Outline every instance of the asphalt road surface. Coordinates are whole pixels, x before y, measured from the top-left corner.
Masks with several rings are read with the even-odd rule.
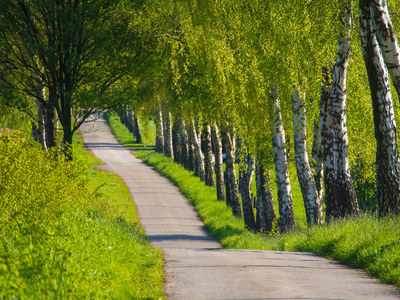
[[[130,151],[118,144],[103,118],[95,121],[85,123],[81,128],[84,140],[88,148],[107,165],[108,170],[117,174],[124,180],[136,205],[141,224],[154,247],[163,249],[166,271],[165,293],[168,299],[186,300],[205,299],[400,299],[400,292],[395,290],[393,286],[381,284],[361,271],[352,269],[338,262],[326,259],[307,253],[240,250],[224,250],[219,243],[207,235],[202,223],[189,202],[173,183],[134,157]]]

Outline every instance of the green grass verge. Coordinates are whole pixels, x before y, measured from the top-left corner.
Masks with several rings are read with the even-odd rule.
[[[315,226],[309,229],[298,228],[292,232],[282,235],[275,233],[267,236],[259,233],[255,234],[248,232],[245,228],[242,219],[233,216],[230,209],[222,202],[217,200],[215,188],[209,187],[202,182],[191,172],[174,163],[173,160],[155,152],[136,152],[136,156],[173,181],[193,204],[210,235],[214,236],[225,248],[238,249],[291,251],[313,252],[326,257],[339,260],[351,266],[364,269],[371,274],[376,276],[386,283],[392,283],[400,288],[400,216],[384,219],[378,219],[377,217],[365,214],[358,217],[336,221],[322,226]]]
[[[115,113],[112,113],[104,115],[113,133],[116,137],[119,143],[123,144],[124,146],[133,151],[146,150],[155,150],[155,125],[153,121],[146,119],[141,119],[141,131],[142,139],[143,143],[137,143],[133,136],[125,126],[121,124],[119,116]]]
[[[1,185],[0,195],[3,200],[0,204],[2,212],[26,212],[26,216],[21,214],[2,214],[0,219],[8,218],[6,222],[0,222],[0,299],[126,299],[165,299],[162,288],[164,276],[161,250],[152,248],[138,222],[134,204],[124,183],[118,176],[97,170],[94,166],[100,162],[85,151],[79,139],[75,139],[74,167],[64,175],[57,170],[62,164],[53,165],[54,156],[37,167],[34,163],[43,159],[40,150],[27,144],[21,145],[21,150],[16,151],[20,143],[16,142],[3,149],[0,159],[16,172],[2,173],[3,183],[11,182],[13,194],[9,193],[7,186]],[[50,209],[70,194],[72,199],[79,204],[71,209],[67,205],[55,210]],[[51,190],[52,195],[47,193],[46,186],[53,180],[61,180],[63,184],[61,193]],[[40,202],[43,197],[49,205],[45,210],[41,209]],[[17,171],[22,173],[24,180],[14,178]],[[36,217],[32,221],[28,218],[30,213],[34,213]],[[38,177],[44,179],[32,184],[33,180]],[[25,193],[29,187],[29,194]],[[30,203],[29,207],[23,204]],[[31,164],[35,169],[30,168]]]
[[[336,259],[354,267],[364,269],[369,273],[381,279],[382,282],[394,284],[400,288],[400,216],[395,216],[385,219],[379,219],[373,215],[363,214],[357,217],[340,220],[323,225],[310,228],[306,227],[304,212],[300,189],[296,181],[292,180],[294,204],[297,224],[297,228],[293,231],[284,235],[280,235],[277,230],[272,234],[251,233],[246,230],[242,219],[232,215],[231,210],[222,202],[217,200],[215,188],[209,187],[199,180],[193,173],[174,163],[173,160],[153,151],[139,151],[134,154],[147,164],[152,166],[163,175],[171,179],[194,205],[195,209],[203,221],[208,232],[226,248],[235,249],[244,249],[312,252],[332,259]],[[295,167],[291,166],[291,178],[295,177]],[[121,127],[119,131],[125,131]],[[118,136],[119,132],[113,132]]]

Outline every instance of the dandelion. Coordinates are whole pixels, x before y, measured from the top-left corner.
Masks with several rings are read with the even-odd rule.
[[[109,246],[108,249],[111,250],[112,248],[113,247]]]

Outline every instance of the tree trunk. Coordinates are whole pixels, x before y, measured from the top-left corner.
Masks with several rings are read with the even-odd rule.
[[[212,127],[212,137],[214,146],[215,168],[216,179],[217,197],[218,200],[224,200],[225,202],[224,179],[223,163],[222,154],[222,145],[220,136],[218,128],[216,124],[215,123]]]
[[[321,219],[323,219],[323,209],[322,205],[323,193],[323,156],[321,138],[321,133],[319,121],[314,120],[314,124],[313,137],[312,158],[313,158],[311,166],[313,170],[314,178],[315,183],[318,196],[321,202],[321,210],[317,213],[321,215]]]
[[[167,157],[173,158],[172,139],[172,130],[171,115],[172,114],[168,113],[164,116],[163,121],[164,145],[164,155]]]
[[[282,119],[280,111],[280,101],[277,96],[275,89],[271,93],[270,98],[272,106],[271,131],[273,150],[277,187],[278,193],[279,213],[280,217],[279,222],[280,231],[283,232],[289,231],[295,227],[295,221],[293,207],[293,201],[291,191],[288,166],[287,160],[285,134],[282,122]]]
[[[57,119],[55,109],[51,104],[51,96],[47,92],[46,87],[39,81],[37,81],[37,93],[40,94],[39,100],[36,101],[37,105],[38,126],[36,132],[37,136],[37,140],[42,146],[42,150],[47,150],[55,146],[56,146],[56,127]]]
[[[41,144],[43,150],[47,151],[46,135],[45,120],[46,108],[44,104],[40,101],[36,101],[37,105],[37,110],[38,124],[37,128],[35,125],[35,136],[36,134],[35,140],[39,143]]]
[[[328,68],[323,68],[323,82],[320,103],[320,120],[321,136],[321,140],[323,151],[323,164],[324,170],[323,170],[325,190],[325,203],[333,203],[334,195],[334,178],[333,155],[333,145],[332,122],[332,118],[331,113],[332,109],[331,96],[331,91],[332,93],[330,78]]]
[[[136,140],[136,143],[142,144],[142,138],[140,128],[140,122],[138,117],[133,110],[132,116],[133,114],[132,125],[133,134]]]
[[[233,214],[241,217],[242,213],[240,205],[240,200],[237,182],[236,176],[235,165],[235,137],[234,133],[223,130],[223,136],[226,152],[226,176],[225,180],[226,188],[226,201],[229,206],[231,206]]]
[[[346,108],[347,104],[346,97],[346,81],[347,69],[350,56],[350,45],[348,37],[350,33],[352,13],[351,7],[347,7],[340,17],[341,21],[344,25],[345,32],[340,33],[338,41],[338,56],[332,72],[332,113],[331,111],[332,121],[333,147],[332,151],[333,158],[334,180],[334,190],[333,197],[331,202],[326,202],[326,216],[328,220],[333,218],[344,217],[348,215],[356,214],[359,210],[354,185],[350,175],[348,156],[348,146],[347,123]]]
[[[130,107],[126,107],[125,112],[125,120],[126,126],[131,134],[132,132],[133,134],[133,116],[132,109]]]
[[[195,167],[196,166],[195,159],[193,142],[194,137],[193,136],[192,131],[190,127],[192,125],[187,124],[187,134],[188,140],[187,138],[188,156],[188,170],[191,171],[195,171],[196,174]]]
[[[360,15],[361,41],[364,59],[368,75],[373,107],[373,114],[375,130],[375,137],[377,142],[376,159],[378,211],[379,216],[383,216],[392,213],[400,213],[399,200],[400,192],[399,169],[399,162],[396,125],[387,69],[384,63],[372,23],[369,4],[371,2],[367,0],[360,0]]]
[[[63,145],[62,143],[63,152],[65,155],[67,160],[72,161],[73,157],[72,148],[73,133],[72,126],[72,122],[71,107],[68,105],[72,102],[69,100],[63,100],[62,103],[64,103],[65,107],[63,108],[62,113],[60,117],[60,121],[63,129]]]
[[[195,166],[195,175],[197,172],[197,175],[200,179],[201,181],[205,181],[205,172],[203,156],[201,149],[201,146],[200,135],[197,133],[195,121],[192,119],[191,130],[192,143],[194,148]]]
[[[297,174],[303,198],[305,209],[308,226],[315,224],[321,224],[323,220],[321,200],[318,195],[314,179],[310,165],[307,151],[306,122],[306,110],[305,106],[304,95],[300,95],[295,87],[292,94],[292,98],[294,113],[294,143],[296,167]]]
[[[54,107],[49,103],[45,103],[44,106],[45,107],[44,111],[45,115],[44,116],[45,138],[46,148],[49,149],[56,146],[56,138],[57,116]]]
[[[208,186],[215,186],[214,169],[213,163],[213,159],[211,131],[211,126],[208,124],[204,124],[203,136],[204,150],[204,154],[205,176],[205,184]]]
[[[265,169],[259,155],[257,158],[256,169],[255,171],[256,175],[256,186],[257,190],[256,205],[256,228],[262,232],[267,233],[272,231],[276,218],[276,214],[272,194],[268,186],[269,182]]]
[[[238,144],[238,148],[241,148],[242,154],[240,165],[239,176],[239,189],[242,199],[242,204],[243,214],[245,226],[249,231],[255,231],[256,229],[254,214],[252,204],[252,200],[251,185],[255,167],[255,162],[253,158],[249,155],[246,152],[243,148],[242,142],[241,141],[239,146]]]
[[[179,164],[183,165],[182,150],[182,132],[183,128],[182,127],[182,123],[180,119],[176,119],[174,123],[172,132],[173,134],[173,145],[174,157],[174,161],[178,164]]]
[[[163,123],[162,113],[161,110],[159,110],[157,111],[156,120],[156,134],[155,151],[159,153],[163,153],[164,145]]]
[[[191,161],[190,154],[190,146],[191,148],[190,139],[190,135],[188,132],[187,126],[186,122],[182,120],[181,122],[181,126],[182,132],[181,131],[182,139],[182,146],[181,150],[182,156],[182,161],[183,165],[186,170],[194,170],[189,168],[191,164],[190,161]]]
[[[388,70],[394,86],[398,95],[400,100],[400,51],[397,38],[391,22],[390,16],[389,14],[387,1],[381,0],[377,0],[373,1],[369,1],[371,15],[375,32],[384,61]]]

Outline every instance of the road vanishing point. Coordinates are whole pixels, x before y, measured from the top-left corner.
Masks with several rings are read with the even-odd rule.
[[[400,299],[400,291],[396,291],[394,286],[382,284],[362,271],[353,269],[335,261],[326,259],[310,253],[242,250],[226,250],[212,238],[208,236],[203,224],[191,204],[173,183],[137,158],[127,149],[119,144],[111,132],[104,118],[83,123],[81,130],[85,144],[93,154],[105,163],[108,170],[120,176],[129,188],[131,196],[136,205],[140,222],[152,245],[163,250],[166,271],[165,294],[168,299],[184,300],[225,299],[380,299]]]

